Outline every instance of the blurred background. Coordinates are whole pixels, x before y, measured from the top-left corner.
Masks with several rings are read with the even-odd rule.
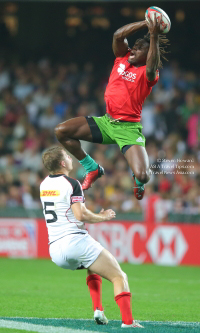
[[[39,185],[47,174],[42,165],[41,155],[45,149],[57,143],[54,134],[54,128],[58,123],[74,117],[91,115],[100,116],[105,115],[104,93],[114,61],[112,50],[112,35],[120,27],[131,22],[143,20],[145,11],[152,4],[148,2],[90,2],[44,3],[5,2],[1,1],[0,6],[0,217],[43,217],[39,195]],[[172,27],[168,35],[170,42],[168,58],[170,62],[164,62],[164,67],[160,72],[160,80],[144,104],[142,115],[143,133],[146,138],[146,147],[149,157],[152,173],[151,179],[146,188],[146,195],[142,201],[135,200],[132,190],[131,172],[117,145],[106,146],[82,142],[85,149],[93,158],[105,168],[105,176],[98,180],[90,190],[85,193],[87,207],[98,213],[101,208],[112,208],[118,212],[117,218],[141,221],[147,220],[147,214],[152,215],[155,223],[172,222],[200,223],[200,147],[199,143],[200,131],[200,72],[199,68],[200,50],[198,46],[200,38],[199,22],[200,2],[158,2],[153,4],[164,9],[171,19]],[[75,159],[72,176],[82,181],[85,172]],[[129,39],[129,46],[133,45],[135,39],[144,35],[148,30],[139,33]],[[191,11],[193,4],[195,9]]]

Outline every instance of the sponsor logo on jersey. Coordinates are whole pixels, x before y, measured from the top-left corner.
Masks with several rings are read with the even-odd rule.
[[[73,203],[80,202],[84,202],[84,197],[82,196],[74,196],[71,198],[71,202]]]
[[[125,66],[124,64],[120,64],[117,70],[118,74],[121,76],[122,76],[123,79],[131,82],[135,82],[136,77],[136,73],[133,73],[129,71],[125,71]]]
[[[140,137],[135,141],[138,142],[144,142],[144,138],[143,140],[142,137]]]
[[[60,196],[60,191],[58,190],[44,190],[40,192],[40,196],[43,197],[45,196],[48,197]]]

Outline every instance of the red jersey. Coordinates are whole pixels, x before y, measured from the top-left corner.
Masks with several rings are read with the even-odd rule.
[[[123,57],[116,57],[114,64],[105,93],[106,112],[112,116],[113,118],[129,122],[140,122],[141,116],[142,106],[146,98],[151,92],[152,88],[158,81],[159,75],[158,70],[156,77],[153,81],[148,81],[146,74],[146,65],[141,67],[136,67],[128,62],[128,58],[131,52],[129,52]]]

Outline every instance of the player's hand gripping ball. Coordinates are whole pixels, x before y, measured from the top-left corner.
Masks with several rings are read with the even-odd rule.
[[[157,7],[154,6],[150,7],[146,10],[145,17],[146,21],[149,22],[149,17],[153,22],[154,20],[154,16],[156,12],[156,19],[158,19],[162,14],[162,20],[160,24],[160,27],[161,33],[165,33],[165,34],[169,32],[171,27],[171,22],[167,14],[161,9]]]

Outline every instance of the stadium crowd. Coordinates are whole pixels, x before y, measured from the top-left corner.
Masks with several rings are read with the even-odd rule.
[[[181,70],[177,61],[172,61],[160,71],[160,79],[145,103],[142,113],[143,134],[146,138],[146,147],[149,157],[152,172],[151,179],[146,188],[146,195],[142,201],[138,201],[133,197],[131,174],[125,159],[116,145],[106,146],[82,142],[84,149],[99,163],[105,168],[105,176],[99,179],[90,190],[85,193],[87,206],[94,211],[99,211],[102,207],[111,208],[119,212],[141,212],[145,211],[148,199],[154,195],[158,195],[155,204],[157,222],[165,221],[169,213],[200,214],[200,150],[198,137],[200,132],[200,82],[197,73]],[[105,113],[104,93],[111,68],[103,70],[94,67],[92,63],[86,63],[81,69],[76,63],[64,64],[53,64],[47,59],[42,59],[37,63],[31,62],[21,65],[17,63],[8,64],[2,59],[0,63],[0,198],[0,207],[23,207],[27,209],[40,209],[39,188],[40,183],[47,174],[42,165],[41,154],[47,148],[53,145],[58,144],[54,135],[54,128],[60,122],[73,117],[92,115],[100,116]],[[71,176],[83,181],[84,171],[78,161],[74,159],[74,169]]]

